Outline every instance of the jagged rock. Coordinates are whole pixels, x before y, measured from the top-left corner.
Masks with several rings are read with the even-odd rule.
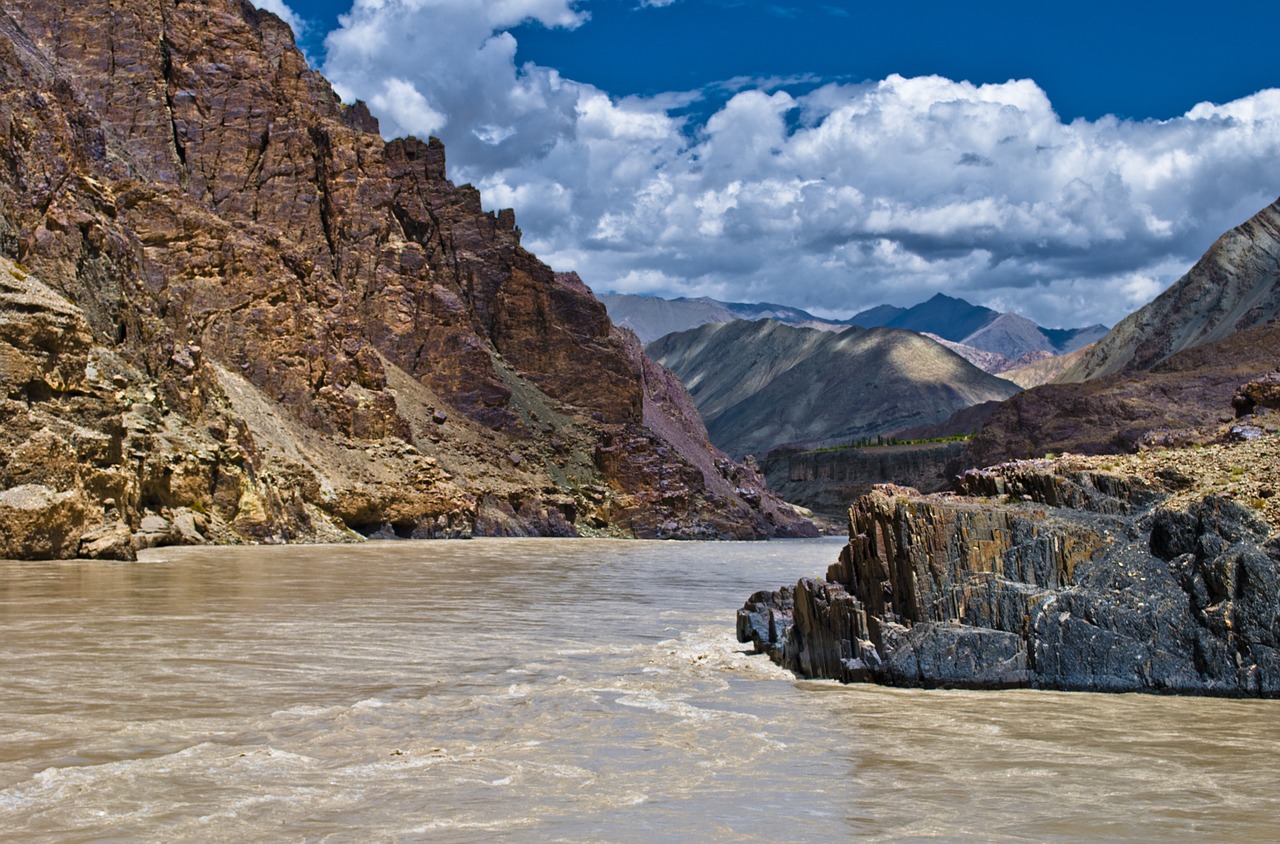
[[[1261,496],[1247,506],[1234,499],[1242,485],[1271,489],[1276,471],[1274,438],[1217,447],[1222,453],[1164,452],[1127,458],[1132,474],[1103,467],[1100,459],[1075,458],[1012,463],[966,474],[959,482],[961,495],[923,495],[905,487],[879,486],[850,510],[850,540],[824,581],[803,578],[793,590],[755,594],[739,612],[738,637],[802,675],[920,686],[1162,692],[1280,697],[1280,515]]]
[[[1280,373],[1274,372],[1241,385],[1232,398],[1232,405],[1238,418],[1250,415],[1260,408],[1272,410],[1280,410]]]
[[[59,492],[42,485],[27,484],[0,491],[0,559],[55,559],[75,557],[85,528],[87,509],[83,496],[77,491]]]

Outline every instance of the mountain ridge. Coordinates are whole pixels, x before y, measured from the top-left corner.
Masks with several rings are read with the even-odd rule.
[[[999,312],[939,293],[925,302],[908,309],[884,304],[861,312],[846,320],[822,319],[798,308],[768,303],[725,302],[707,297],[670,299],[632,294],[599,294],[617,324],[633,329],[646,345],[668,334],[708,324],[768,318],[790,325],[839,332],[850,326],[899,328],[937,336],[948,342],[971,348],[973,352],[955,349],[986,371],[996,373],[1033,351],[1048,351],[1054,354],[1068,353],[1106,334],[1104,326],[1069,329],[1043,329],[1020,315]]]
[[[1084,381],[1118,372],[1149,369],[1178,352],[1225,339],[1236,331],[1260,325],[1280,317],[1280,198],[1238,226],[1223,234],[1185,275],[1148,304],[1119,322],[1089,353],[1062,376],[1063,381]]]
[[[898,329],[850,327],[839,333],[792,327],[768,320],[707,325],[663,337],[647,348],[656,361],[674,372],[687,387],[704,418],[713,443],[735,455],[763,453],[783,445],[810,447],[841,444],[863,437],[943,420],[962,407],[1012,395],[1020,388],[981,371],[955,353],[916,333]]]

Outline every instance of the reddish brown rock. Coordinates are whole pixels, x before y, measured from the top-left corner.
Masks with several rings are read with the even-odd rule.
[[[644,366],[579,278],[554,272],[521,247],[514,212],[485,213],[478,191],[448,181],[442,144],[413,138],[384,142],[364,105],[345,106],[295,48],[290,30],[274,16],[240,0],[38,2],[18,0],[0,15],[0,254],[9,258],[0,293],[0,355],[5,381],[3,456],[6,486],[36,483],[84,497],[86,525],[124,523],[136,532],[147,511],[175,523],[184,511],[206,520],[163,541],[329,541],[389,531],[396,536],[465,536],[481,532],[650,534],[649,524],[676,520],[683,535],[770,535],[794,522],[769,498],[703,492],[682,451],[706,449],[705,438],[673,444],[646,424]],[[598,457],[620,438],[651,440],[642,467]],[[43,459],[50,477],[31,477]]]

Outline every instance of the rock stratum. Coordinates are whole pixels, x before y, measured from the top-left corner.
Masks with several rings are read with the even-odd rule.
[[[1003,688],[1154,692],[1235,696],[1280,696],[1280,510],[1280,447],[1273,415],[1234,429],[1236,442],[1112,458],[1073,457],[1009,463],[961,476],[957,494],[925,495],[904,487],[882,486],[860,499],[850,512],[849,541],[825,580],[802,578],[794,589],[757,592],[738,613],[738,637],[803,676],[924,687]],[[1275,399],[1274,380],[1249,395]]]
[[[209,542],[337,541],[372,536],[575,535],[755,538],[810,530],[791,509],[768,493],[758,473],[713,450],[684,390],[645,357],[636,337],[615,327],[580,278],[554,272],[524,249],[512,211],[484,212],[477,190],[447,180],[443,145],[411,138],[385,141],[364,104],[345,105],[303,58],[283,21],[240,0],[39,2],[16,0],[0,16],[0,557],[132,557],[139,545]]]

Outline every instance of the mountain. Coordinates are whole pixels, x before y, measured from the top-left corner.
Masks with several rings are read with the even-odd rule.
[[[1012,361],[1006,356],[965,344],[952,341],[935,334],[926,332],[921,335],[927,337],[959,355],[980,369],[991,374],[998,374],[1012,365]]]
[[[441,142],[383,138],[364,104],[344,105],[298,50],[287,24],[241,0],[87,0],[72,4],[15,0],[0,13],[0,557],[132,557],[137,546],[169,543],[352,540],[360,536],[572,535],[758,537],[804,529],[791,511],[765,492],[759,475],[713,451],[681,388],[647,361],[635,336],[614,326],[580,278],[556,273],[523,248],[512,210],[485,213],[477,190],[449,182]]]
[[[600,294],[598,298],[606,307],[614,324],[633,330],[643,343],[647,344],[669,333],[686,330],[707,324],[747,320],[771,319],[790,325],[839,331],[846,327],[843,323],[818,318],[801,309],[767,303],[756,304],[724,302],[706,297],[669,299],[631,294]]]
[[[1033,351],[1055,353],[1055,349],[1048,336],[1032,321],[1014,313],[1002,313],[962,339],[964,344],[1013,360]]]
[[[1180,351],[1221,340],[1242,329],[1261,325],[1280,317],[1280,199],[1218,239],[1189,272],[1149,304],[1122,320],[1080,361],[1064,374],[1063,380],[1082,381],[1122,371],[1147,370]]]
[[[708,324],[747,320],[771,319],[788,325],[840,332],[849,326],[899,328],[933,336],[991,374],[1021,364],[1016,362],[1031,352],[1044,351],[1055,355],[1071,352],[1101,338],[1108,330],[1102,325],[1071,329],[1045,329],[1012,312],[1004,314],[941,293],[909,309],[888,305],[875,306],[842,321],[825,320],[800,309],[768,303],[757,304],[724,302],[706,297],[669,299],[629,294],[599,294],[615,324],[632,329],[645,345],[667,334]]]
[[[1000,405],[969,444],[966,458],[971,466],[1056,452],[1115,453],[1151,446],[1206,443],[1219,439],[1223,422],[1230,419],[1233,397],[1242,384],[1267,376],[1276,368],[1280,331],[1280,203],[1275,203],[1220,238],[1184,277],[1146,306],[1125,318],[1102,341],[1063,360],[1070,366],[1056,380],[1018,395]]]
[[[964,300],[938,293],[925,302],[915,305],[880,324],[884,327],[898,328],[924,333],[936,334],[948,340],[974,345],[965,339],[1000,316],[999,312],[985,307],[974,305]]]
[[[908,309],[880,305],[849,318],[848,323],[865,327],[883,326],[900,328],[938,336],[944,340],[1000,357],[1005,360],[987,363],[981,356],[955,349],[988,372],[999,372],[1030,352],[1043,351],[1056,355],[1072,352],[1102,337],[1108,330],[1100,325],[1070,329],[1043,328],[1017,314],[1000,312],[939,293],[925,302]]]
[[[1107,454],[1131,452],[1143,447],[1205,443],[1218,440],[1222,423],[1232,417],[1232,398],[1242,384],[1266,375],[1276,367],[1275,349],[1280,348],[1280,324],[1273,323],[1239,332],[1221,341],[1181,351],[1149,371],[1121,372],[1084,382],[1045,384],[1023,392],[1000,404],[968,444],[964,466],[985,466],[1011,459],[1036,458],[1051,453]]]
[[[906,308],[889,305],[879,305],[860,312],[845,321],[846,324],[863,327],[883,327],[906,312]]]
[[[705,421],[713,443],[734,455],[761,454],[783,444],[811,447],[847,443],[852,440],[944,420],[960,408],[1013,395],[1019,388],[977,369],[962,358],[919,334],[902,330],[850,328],[838,333],[791,327],[769,320],[709,325],[663,337],[646,348],[652,357],[683,380]]]

